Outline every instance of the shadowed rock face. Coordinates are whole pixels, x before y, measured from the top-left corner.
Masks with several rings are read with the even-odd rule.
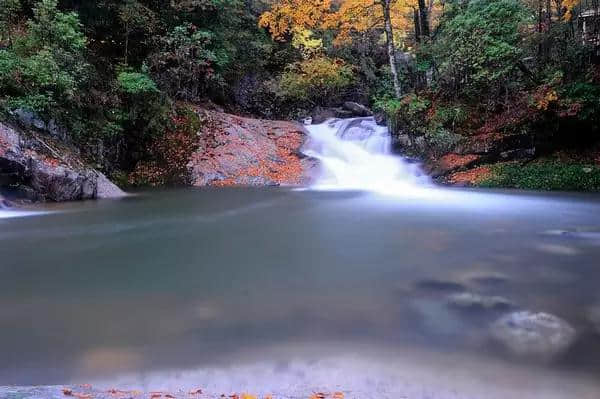
[[[192,185],[197,186],[215,185],[220,186],[238,185],[251,186],[274,185],[298,185],[306,183],[309,179],[310,170],[314,167],[314,161],[303,156],[299,151],[307,137],[302,125],[292,122],[262,120],[240,117],[211,110],[208,114],[210,121],[203,134],[198,150],[193,153],[188,165],[191,176]]]
[[[8,125],[0,123],[0,188],[9,189],[16,198],[34,201],[66,201],[101,198],[112,198],[122,196],[126,194],[112,183],[101,173],[87,166],[76,151],[45,136],[34,132],[26,132],[15,129]]]

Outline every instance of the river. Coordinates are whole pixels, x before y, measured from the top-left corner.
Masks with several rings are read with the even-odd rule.
[[[216,395],[247,391],[259,395],[303,397],[320,390],[345,392],[347,397],[442,398],[563,398],[596,399],[600,396],[600,321],[595,318],[600,305],[600,197],[594,195],[442,189],[431,186],[415,167],[404,161],[396,168],[413,170],[414,184],[375,184],[368,190],[357,190],[356,179],[349,177],[343,187],[331,187],[331,168],[327,178],[311,189],[283,188],[216,188],[148,191],[120,200],[47,205],[28,215],[2,213],[0,220],[0,385],[47,385],[88,383],[106,389],[113,387],[147,390],[201,388]],[[552,354],[553,347],[519,354],[496,336],[498,319],[517,311],[546,312],[567,322],[574,332],[568,345]],[[325,154],[324,149],[312,146],[313,155]],[[369,174],[357,173],[359,181]]]

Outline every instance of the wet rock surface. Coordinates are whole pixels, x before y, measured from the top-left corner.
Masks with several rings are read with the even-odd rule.
[[[207,114],[209,119],[209,124],[205,129],[198,150],[193,153],[188,165],[191,176],[192,185],[197,186],[215,185],[219,186],[242,185],[247,186],[280,185],[299,185],[307,182],[316,162],[303,156],[300,150],[306,139],[306,134],[302,125],[294,122],[262,120],[236,116],[224,113],[211,111]]]
[[[509,350],[513,355],[534,358],[547,361],[566,351],[575,340],[576,332],[574,328],[564,320],[552,314],[540,312],[518,311],[504,315],[491,325],[491,336]]]
[[[20,130],[0,122],[0,174],[3,178],[0,189],[11,195],[17,200],[41,201],[66,201],[101,198],[113,198],[125,195],[123,191],[111,182],[101,173],[89,167],[74,149],[36,131]]]

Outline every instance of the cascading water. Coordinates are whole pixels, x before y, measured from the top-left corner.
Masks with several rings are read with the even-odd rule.
[[[359,190],[374,191],[384,193],[407,194],[422,190],[431,184],[429,179],[421,170],[418,164],[412,163],[401,157],[393,155],[391,149],[391,136],[387,127],[377,125],[373,117],[368,118],[336,119],[329,120],[322,124],[305,126],[309,133],[310,139],[304,150],[305,155],[318,159],[321,164],[321,174],[314,183],[313,188],[325,190]]]

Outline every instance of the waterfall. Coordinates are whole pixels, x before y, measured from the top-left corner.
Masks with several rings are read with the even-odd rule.
[[[416,190],[420,191],[431,184],[429,179],[421,170],[418,164],[410,162],[404,158],[392,154],[391,145],[391,136],[387,127],[377,125],[373,117],[367,118],[337,119],[329,120],[322,124],[306,126],[310,138],[303,151],[305,155],[319,159],[321,166],[321,173],[314,183],[313,188],[325,190],[362,190],[398,194],[407,194]]]

